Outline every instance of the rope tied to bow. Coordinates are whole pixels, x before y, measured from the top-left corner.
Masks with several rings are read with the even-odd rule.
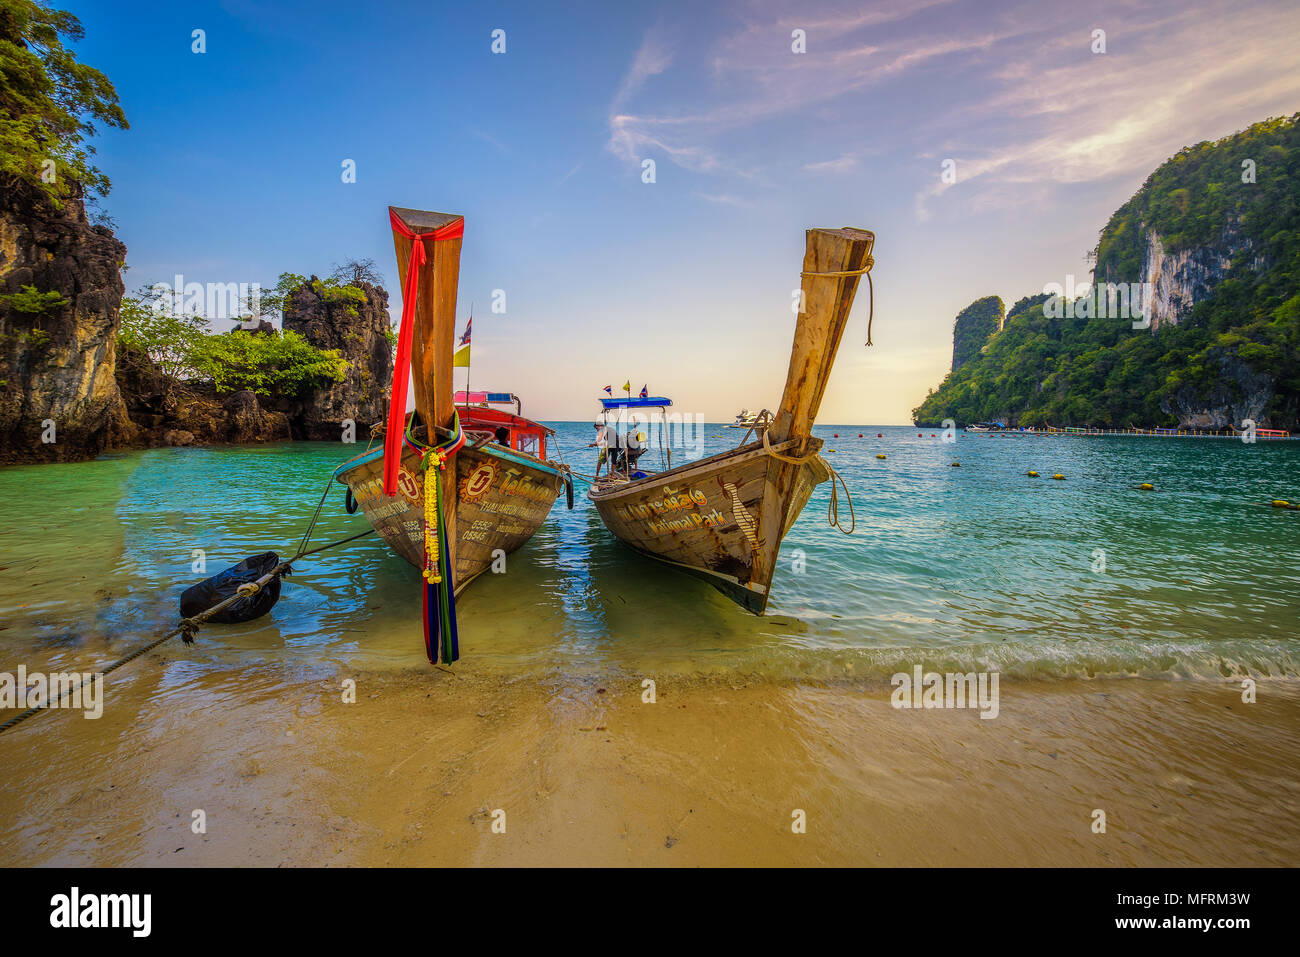
[[[827,515],[828,524],[847,535],[852,534],[856,527],[856,516],[850,492],[841,475],[828,463],[821,459],[830,474],[831,484],[831,493]],[[764,409],[756,426],[761,429],[762,440],[764,452],[780,461],[800,467],[818,457],[818,452],[814,450],[802,456],[790,456],[782,454],[772,447],[768,436],[767,425],[769,413]],[[839,517],[839,503],[836,481],[843,490],[850,512],[851,524],[848,530],[844,529]]]
[[[869,310],[866,346],[872,346],[871,332],[874,313],[874,289],[870,272],[875,264],[874,258],[868,254],[863,266],[858,269],[852,270],[817,272],[801,271],[801,278],[808,277],[823,277],[840,278],[861,276],[865,275],[869,285]]]

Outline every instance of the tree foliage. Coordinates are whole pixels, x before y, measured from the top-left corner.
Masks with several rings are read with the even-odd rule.
[[[85,34],[76,16],[31,0],[0,0],[0,173],[31,183],[46,192],[55,203],[72,194],[77,182],[93,193],[106,194],[110,186],[108,178],[89,162],[94,150],[85,140],[97,132],[97,124],[126,129],[128,124],[110,80],[98,70],[79,62],[63,42],[80,40]]]
[[[117,340],[123,348],[145,353],[169,380],[180,381],[195,378],[198,374],[193,358],[206,332],[206,324],[201,316],[174,312],[157,308],[150,299],[151,293],[143,288],[135,296],[123,296],[120,309],[121,322]]]
[[[23,314],[39,318],[68,304],[68,300],[57,291],[40,292],[32,284],[24,284],[18,292],[0,295],[0,305]]]
[[[142,290],[138,295],[123,298],[118,341],[123,348],[139,350],[147,354],[165,376],[173,382],[195,382],[211,384],[219,394],[246,389],[270,397],[298,397],[308,391],[344,380],[347,364],[339,350],[320,350],[294,331],[255,334],[238,331],[221,334],[208,334],[203,316],[176,313],[158,308],[148,297],[148,290]]]
[[[335,266],[330,278],[344,285],[357,286],[362,282],[367,282],[376,286],[383,286],[383,277],[373,259],[367,258],[362,260],[350,259],[341,264]]]
[[[318,350],[293,330],[268,334],[231,333],[205,336],[191,357],[200,378],[213,383],[218,393],[248,390],[268,396],[298,397],[309,391],[344,380],[347,364],[339,350]]]

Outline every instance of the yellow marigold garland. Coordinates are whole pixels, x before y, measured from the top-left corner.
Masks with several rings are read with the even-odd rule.
[[[425,579],[434,583],[440,583],[442,579],[439,566],[440,546],[439,537],[439,526],[440,472],[445,468],[445,456],[439,449],[429,449],[424,460],[424,481],[425,567],[422,573]]]

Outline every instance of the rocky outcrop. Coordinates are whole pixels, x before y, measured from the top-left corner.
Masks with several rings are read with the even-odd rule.
[[[1234,263],[1242,253],[1246,253],[1245,263],[1250,271],[1261,271],[1268,266],[1265,257],[1249,255],[1254,245],[1250,238],[1243,235],[1235,220],[1228,223],[1217,242],[1169,253],[1155,229],[1146,228],[1141,272],[1146,297],[1149,301],[1151,327],[1153,331],[1164,324],[1175,324],[1190,311],[1195,304],[1210,297],[1215,287],[1229,275]]]
[[[955,319],[953,338],[953,357],[951,371],[957,371],[960,367],[978,356],[990,337],[1001,329],[1005,319],[1005,305],[999,296],[990,296],[975,301],[960,312]]]
[[[292,437],[289,417],[284,412],[265,407],[262,399],[248,390],[220,396],[210,387],[176,383],[161,373],[145,354],[126,348],[121,352],[116,372],[120,390],[136,432],[128,444],[140,446],[252,443],[287,440]]]
[[[300,333],[310,344],[320,349],[339,349],[348,366],[343,381],[312,392],[285,408],[291,418],[294,437],[301,439],[339,441],[346,420],[353,421],[358,438],[365,435],[373,424],[385,421],[391,389],[394,357],[388,334],[390,327],[387,291],[366,281],[355,284],[364,294],[364,302],[354,302],[332,295],[315,277],[290,295],[283,309],[283,329]]]
[[[1181,428],[1209,429],[1242,428],[1244,420],[1249,419],[1261,425],[1266,424],[1265,412],[1273,398],[1276,384],[1272,377],[1256,371],[1232,351],[1216,349],[1217,378],[1206,388],[1183,387],[1161,401],[1161,410],[1177,417]]]
[[[0,189],[0,464],[92,458],[113,442],[130,439],[133,433],[114,374],[120,302],[124,289],[120,271],[127,250],[108,228],[89,224],[79,192],[56,209],[41,191],[28,184],[6,179]]]

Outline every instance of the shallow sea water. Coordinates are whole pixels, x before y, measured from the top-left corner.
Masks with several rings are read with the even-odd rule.
[[[1053,678],[1133,675],[1207,678],[1300,676],[1300,513],[1266,506],[1274,498],[1300,499],[1300,444],[1180,439],[960,435],[950,445],[934,429],[819,425],[825,456],[843,477],[852,496],[857,530],[849,537],[826,524],[830,484],[819,487],[785,542],[767,616],[748,615],[706,584],[631,552],[606,531],[580,486],[573,512],[560,500],[535,538],[509,558],[506,575],[484,575],[459,600],[462,660],[476,670],[517,674],[656,670],[806,676],[886,676],[917,663],[940,670],[996,668],[1011,676]],[[164,449],[116,454],[85,463],[0,470],[0,646],[6,659],[34,667],[87,668],[123,653],[174,623],[181,589],[259,550],[292,551],[334,466],[358,450],[336,443],[300,443],[204,449]],[[274,661],[283,667],[416,667],[423,659],[416,573],[373,536],[303,560],[269,617],[242,626],[208,626],[187,658],[222,666]],[[313,542],[338,539],[368,526],[342,509],[343,487],[332,485]],[[587,423],[554,423],[561,451],[580,472],[591,468]],[[734,445],[742,431],[706,425],[705,454]],[[201,549],[207,572],[193,571]]]

